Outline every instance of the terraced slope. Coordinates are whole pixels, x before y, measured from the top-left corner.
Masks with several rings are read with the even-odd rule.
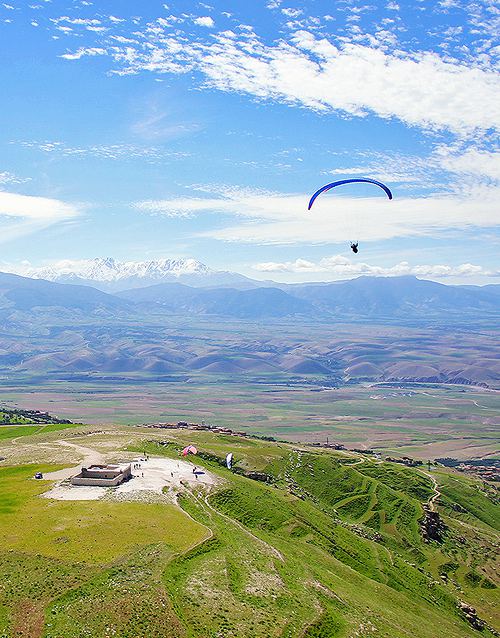
[[[498,595],[495,565],[499,507],[492,490],[455,474],[435,473],[443,494],[437,505],[447,529],[443,543],[424,543],[420,528],[425,505],[435,494],[434,482],[422,472],[371,460],[361,455],[313,451],[282,444],[196,432],[152,433],[131,429],[97,434],[86,443],[121,455],[135,451],[174,457],[189,440],[199,448],[196,464],[220,476],[219,486],[208,493],[200,486],[178,492],[178,507],[162,503],[97,501],[51,501],[37,496],[48,486],[32,479],[33,465],[0,468],[0,637],[45,638],[123,637],[182,638],[352,637],[419,638],[494,636]],[[474,606],[487,625],[480,631],[474,627],[474,616],[459,607],[459,600]],[[86,439],[73,431],[47,434],[48,445],[56,436]],[[226,452],[233,451],[236,465],[232,472],[223,467]],[[42,434],[32,439],[43,443]]]

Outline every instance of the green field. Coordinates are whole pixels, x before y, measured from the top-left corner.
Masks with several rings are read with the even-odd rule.
[[[62,393],[60,384],[45,383],[28,394],[25,388],[2,388],[2,400],[28,406],[34,402],[42,409],[53,411],[56,407],[59,415],[74,420],[105,424],[130,424],[185,421],[213,423],[257,434],[298,441],[335,441],[350,447],[367,447],[390,453],[407,454],[425,459],[449,456],[463,459],[478,457],[497,451],[500,404],[500,394],[476,388],[467,388],[455,386],[396,388],[378,385],[320,389],[302,384],[293,386],[210,381],[207,377],[197,376],[188,383],[138,381],[135,377],[119,382],[114,377],[93,383],[67,383]]]
[[[178,504],[125,501],[57,501],[39,497],[47,488],[47,482],[32,479],[35,470],[47,472],[56,465],[15,465],[0,467],[0,637],[81,638],[90,636],[216,638],[220,637],[341,637],[366,636],[423,638],[493,636],[486,626],[481,633],[473,629],[457,606],[459,600],[469,601],[486,624],[500,628],[497,611],[498,597],[495,548],[500,508],[493,490],[451,471],[435,472],[442,493],[438,506],[448,530],[442,543],[424,543],[420,529],[424,503],[434,494],[434,484],[424,472],[373,460],[368,456],[310,449],[284,444],[191,431],[163,432],[119,427],[89,435],[73,429],[40,433],[0,445],[0,453],[23,459],[19,446],[47,445],[63,459],[68,447],[58,443],[66,441],[119,456],[136,451],[176,458],[187,441],[199,447],[196,464],[220,478],[219,486],[209,491],[196,487],[178,492]],[[235,472],[223,468],[223,460],[229,450],[235,455]],[[268,483],[252,480],[244,474],[256,470],[268,476]]]
[[[0,469],[1,490],[0,501],[0,547],[6,549],[30,553],[35,546],[37,554],[70,561],[101,564],[106,563],[147,544],[160,542],[168,546],[173,551],[182,551],[199,542],[207,535],[207,530],[191,521],[172,505],[102,502],[98,501],[66,502],[35,498],[48,488],[45,483],[32,479],[35,471],[49,472],[49,467],[27,466]]]
[[[58,431],[70,428],[79,427],[75,424],[48,424],[46,425],[1,426],[0,427],[0,441],[14,439],[18,437],[27,436]]]

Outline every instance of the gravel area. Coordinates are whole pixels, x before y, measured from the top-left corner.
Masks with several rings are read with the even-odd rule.
[[[44,475],[45,480],[60,480],[53,488],[41,495],[46,498],[60,500],[98,500],[103,498],[122,501],[127,500],[146,502],[156,502],[164,500],[174,501],[176,493],[184,487],[199,485],[213,486],[220,480],[214,475],[196,467],[193,463],[174,459],[149,457],[147,461],[139,458],[131,461],[133,477],[128,481],[115,488],[111,488],[95,486],[75,486],[70,484],[69,478],[79,471],[82,465]],[[101,462],[92,458],[92,463]],[[163,492],[164,487],[168,488],[167,493]],[[90,455],[86,454],[85,463]],[[88,448],[79,448],[84,451]]]

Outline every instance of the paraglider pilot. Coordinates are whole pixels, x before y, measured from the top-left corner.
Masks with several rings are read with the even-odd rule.
[[[308,206],[308,210],[310,210],[319,195],[331,189],[345,184],[356,183],[371,183],[381,188],[386,194],[389,200],[393,199],[392,193],[387,186],[379,181],[368,178],[351,178],[333,182],[326,185],[317,190],[310,199]],[[350,246],[354,254],[358,254],[358,242],[351,242]]]

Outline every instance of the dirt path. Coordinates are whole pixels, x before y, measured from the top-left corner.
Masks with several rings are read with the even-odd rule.
[[[436,503],[439,498],[441,494],[437,481],[433,475],[427,472],[421,470],[420,473],[430,478],[433,484],[434,493],[432,494],[427,503],[427,505],[430,511],[436,511]]]
[[[75,474],[83,466],[88,466],[94,464],[99,464],[103,463],[105,458],[103,454],[94,449],[89,448],[65,441],[58,441],[56,444],[72,448],[82,455],[83,458],[81,462],[76,466],[45,474],[44,478],[48,480],[61,480],[69,478]]]
[[[445,401],[454,402],[458,402],[462,403],[466,401],[473,403],[477,407],[485,410],[494,411],[494,408],[487,406],[482,405],[477,402],[477,400],[467,397],[460,398],[456,397],[446,397]],[[422,392],[418,394],[420,394],[432,397],[438,399],[443,399],[437,395],[432,394],[428,392]]]
[[[19,440],[23,441],[25,438],[24,434],[19,436],[15,437],[10,440],[10,443],[16,445]],[[4,426],[0,426],[1,427],[32,427],[37,425],[39,424],[26,424],[26,425]],[[43,430],[44,426],[40,426],[38,430],[32,434],[40,434]]]
[[[184,554],[189,552],[196,548],[197,546],[201,545],[214,537],[214,532],[209,526],[204,524],[197,520],[177,503],[177,507],[190,519],[196,524],[200,525],[207,530],[208,534],[205,538],[192,544],[189,548]],[[198,497],[192,492],[190,493],[196,498]]]
[[[208,500],[208,494],[206,494],[204,498],[204,503],[211,511],[217,515],[222,517],[232,524],[233,524],[259,544],[264,546],[271,554],[273,556],[283,562],[284,562],[284,558],[280,551],[262,539],[256,536],[238,521],[228,516],[217,510],[211,506]]]

